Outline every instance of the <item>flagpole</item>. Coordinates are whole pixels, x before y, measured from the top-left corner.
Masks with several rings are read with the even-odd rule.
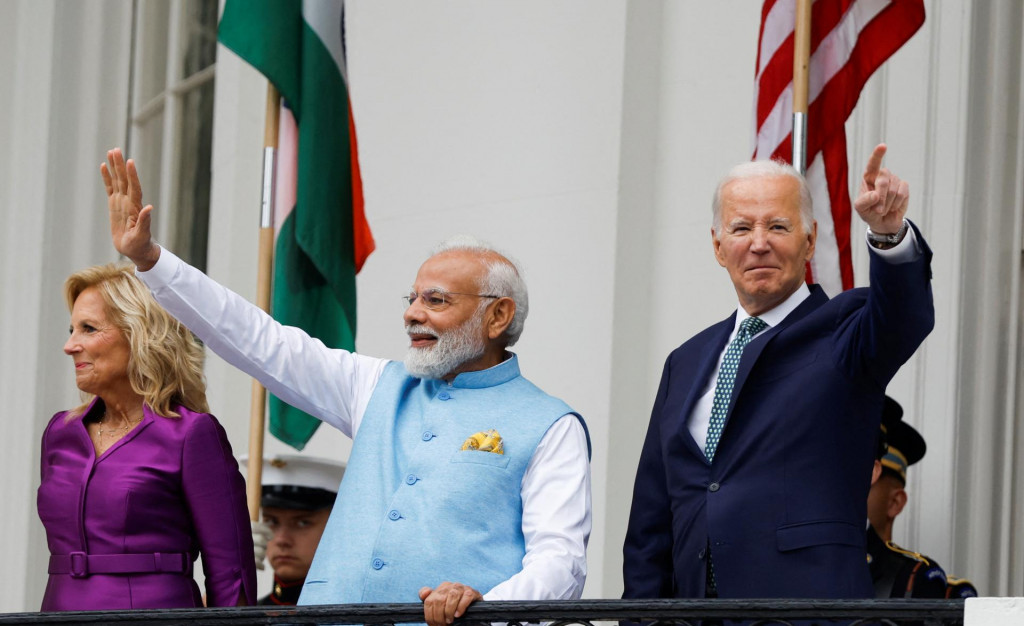
[[[258,243],[257,304],[264,312],[269,312],[270,302],[274,236],[274,208],[275,172],[280,106],[280,95],[275,86],[268,80],[264,138],[263,176],[259,238]],[[252,383],[249,441],[249,457],[247,477],[247,503],[251,521],[258,521],[260,516],[262,470],[265,424],[266,390],[255,378]]]
[[[811,37],[811,8],[812,0],[797,0],[794,35],[793,104],[792,149],[792,164],[803,175],[806,171],[806,144],[809,80],[809,64]]]

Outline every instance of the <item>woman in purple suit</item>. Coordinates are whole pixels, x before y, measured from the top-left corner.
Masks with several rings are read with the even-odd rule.
[[[128,266],[107,265],[89,268],[72,275],[65,283],[65,294],[71,313],[70,337],[63,349],[73,359],[77,385],[87,401],[80,407],[54,415],[43,434],[38,511],[46,530],[50,553],[49,578],[42,605],[42,611],[191,607],[204,605],[201,593],[193,578],[193,562],[201,553],[208,606],[230,606],[255,603],[255,565],[243,483],[224,430],[208,411],[202,368],[202,350],[191,334],[160,307]]]

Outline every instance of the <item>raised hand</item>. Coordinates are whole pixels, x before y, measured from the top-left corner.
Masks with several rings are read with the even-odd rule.
[[[909,187],[907,182],[902,180],[886,168],[880,167],[887,148],[885,144],[879,144],[874,150],[864,171],[859,194],[854,203],[854,208],[872,231],[878,234],[889,234],[898,232],[902,226],[904,216],[907,210],[909,198]]]
[[[100,169],[107,194],[112,242],[117,251],[127,257],[142,271],[150,270],[159,257],[160,247],[153,241],[151,233],[151,221],[152,205],[142,206],[142,190],[133,160],[125,162],[121,149],[115,148],[107,152],[107,163],[101,164]]]
[[[482,600],[482,596],[476,589],[460,583],[444,582],[435,588],[425,587],[421,588],[418,595],[424,604],[424,614],[425,620],[429,626],[445,626],[452,623],[454,619],[463,615],[470,604],[478,600]]]

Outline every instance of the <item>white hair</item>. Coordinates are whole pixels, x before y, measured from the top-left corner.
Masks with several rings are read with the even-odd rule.
[[[809,234],[812,230],[814,221],[812,199],[810,190],[806,180],[793,166],[781,160],[761,160],[741,163],[735,166],[719,181],[714,193],[712,205],[713,215],[713,229],[717,239],[720,235],[722,228],[722,211],[721,198],[724,188],[733,182],[758,178],[790,177],[796,180],[799,186],[799,207],[804,231]]]
[[[474,253],[482,257],[495,256],[500,257],[496,259],[481,258],[488,272],[480,286],[484,293],[511,298],[515,304],[515,314],[504,334],[508,347],[514,345],[522,334],[529,307],[528,294],[521,267],[513,258],[487,243],[469,235],[457,235],[447,239],[434,248],[431,257],[445,252],[464,251]]]
[[[440,333],[424,325],[412,324],[406,326],[406,332],[432,335],[437,339],[436,344],[427,349],[409,346],[404,363],[407,371],[416,378],[440,380],[465,363],[477,359],[485,353],[488,344],[481,338],[481,330],[483,326],[482,307],[478,306],[478,314],[467,320],[459,327]]]

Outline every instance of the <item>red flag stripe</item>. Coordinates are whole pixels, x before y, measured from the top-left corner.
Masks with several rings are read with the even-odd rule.
[[[879,14],[862,29],[849,55],[849,60],[831,79],[809,109],[809,115],[814,114],[820,118],[821,127],[816,137],[808,137],[808,154],[817,153],[833,134],[845,126],[845,122],[856,106],[863,86],[878,67],[902,45],[924,22],[923,5],[919,14],[905,11],[905,7],[912,3],[895,3]],[[888,17],[896,17],[892,22]]]
[[[888,0],[861,0],[849,10],[843,13],[822,10],[817,14],[830,21],[838,15],[842,18],[827,31],[815,25],[815,30],[825,33],[811,54],[809,96],[812,103],[827,87],[835,75],[843,69],[850,60],[862,29],[884,10]],[[772,80],[779,81],[786,75],[788,81],[779,97],[771,103],[763,118],[759,118],[758,127],[771,130],[767,137],[779,137],[775,129],[790,128],[792,112],[792,53],[793,45],[791,38],[787,40],[788,51],[779,50],[779,56],[785,55],[784,70],[780,69]],[[758,140],[758,154],[763,155],[772,154],[779,147],[762,141],[763,132]],[[818,152],[808,150],[808,163]],[[848,111],[841,114],[843,122],[848,115]],[[778,86],[769,83],[770,89]],[[858,98],[860,88],[856,88]],[[839,2],[830,3],[837,6]],[[816,7],[825,3],[819,2]]]
[[[771,42],[763,42],[759,49],[758,78],[760,82],[757,124],[760,126],[792,79],[793,71],[793,34],[795,11],[782,11],[781,6],[793,7],[793,2],[774,2],[781,9],[769,18],[778,21],[766,29],[777,44],[767,51],[761,48],[768,48]],[[843,0],[839,2],[815,2],[812,7],[811,55],[814,55],[827,35],[831,34],[843,18],[853,0]],[[764,52],[769,52],[767,63],[761,65]]]
[[[358,154],[357,140],[353,114],[350,100],[348,110],[348,120],[352,183],[352,206],[354,257],[355,269],[357,273],[361,270],[366,259],[375,250],[375,243],[365,214],[363,189]]]
[[[840,279],[844,290],[853,287],[853,272],[851,242],[852,206],[848,188],[848,179],[847,145],[845,129],[835,134],[822,151],[831,204],[831,211],[839,265]]]

